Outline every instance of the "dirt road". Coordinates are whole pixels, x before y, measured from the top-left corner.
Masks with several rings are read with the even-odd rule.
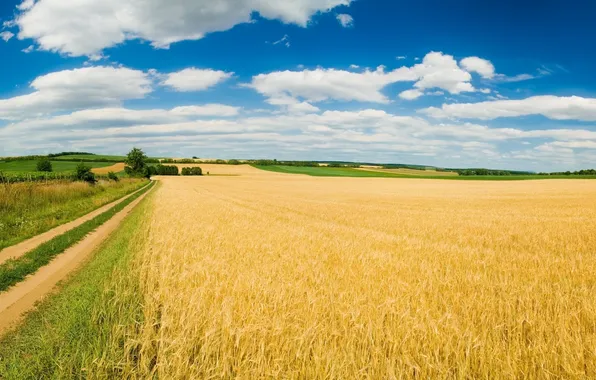
[[[122,221],[131,211],[151,190],[138,198],[76,245],[66,250],[47,265],[41,268],[34,274],[4,293],[0,293],[0,336],[16,325],[21,319],[24,313],[32,309],[34,305],[55,289],[56,285],[83,262],[119,225]]]
[[[73,221],[61,225],[41,234],[26,240],[20,243],[6,248],[0,251],[0,264],[2,264],[8,260],[20,257],[33,249],[57,236],[62,234],[96,217],[144,188],[144,187],[115,201],[101,207]]]

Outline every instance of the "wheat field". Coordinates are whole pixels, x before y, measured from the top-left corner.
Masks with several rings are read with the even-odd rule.
[[[189,378],[290,379],[514,378],[595,378],[596,370],[596,181],[575,181],[460,182],[410,179],[319,178],[262,172],[246,166],[201,165],[205,171],[240,175],[164,179],[154,195],[146,244],[139,250],[134,272],[144,298],[142,323],[126,333],[124,339],[131,348],[124,373],[129,377]]]

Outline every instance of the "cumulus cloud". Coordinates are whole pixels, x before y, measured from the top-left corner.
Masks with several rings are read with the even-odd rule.
[[[586,98],[575,96],[568,97],[546,96],[536,96],[518,100],[500,100],[475,103],[445,104],[440,108],[432,107],[420,111],[435,118],[456,118],[488,120],[504,117],[515,117],[533,115],[541,115],[554,120],[569,120],[596,121],[596,99],[592,98]]]
[[[227,30],[238,24],[252,22],[252,12],[257,12],[265,18],[306,27],[311,17],[319,12],[326,12],[340,5],[350,5],[352,0],[304,0],[282,1],[241,0],[91,0],[70,2],[66,8],[63,0],[40,0],[31,6],[31,1],[25,1],[21,6],[21,12],[17,15],[16,22],[19,27],[19,39],[35,39],[42,50],[54,51],[72,56],[87,56],[99,53],[104,49],[131,39],[140,39],[150,41],[153,47],[166,48],[173,43],[186,40],[197,40],[203,38],[208,33]]]
[[[26,48],[21,50],[22,52],[27,54],[32,52],[34,49],[34,45],[31,45]]]
[[[30,86],[34,91],[28,94],[6,99],[0,99],[0,119],[16,119],[71,110],[118,105],[124,100],[131,99],[140,99],[152,91],[152,83],[147,74],[141,71],[124,68],[98,66],[55,72],[35,78]]]
[[[160,83],[163,85],[169,87],[177,91],[184,92],[202,91],[214,86],[232,77],[233,73],[226,72],[217,70],[207,69],[188,68],[183,70],[165,75],[165,79]]]
[[[297,71],[282,71],[254,76],[251,83],[246,86],[254,89],[258,92],[269,98],[269,104],[275,104],[280,99],[285,102],[289,98],[301,98],[308,102],[319,102],[331,99],[346,101],[360,101],[365,102],[388,103],[389,99],[380,92],[388,84],[401,81],[412,81],[416,79],[416,75],[407,68],[401,68],[387,73],[382,66],[373,71],[368,70],[358,73],[333,69],[321,69]]]
[[[453,94],[479,91],[486,94],[491,93],[490,89],[482,89],[478,90],[471,84],[472,78],[471,72],[476,72],[486,79],[494,79],[499,77],[490,61],[476,57],[465,58],[459,63],[450,55],[439,52],[429,52],[421,62],[410,67],[405,66],[386,73],[384,66],[380,66],[374,71],[369,70],[359,73],[328,68],[319,68],[315,70],[291,71],[280,71],[254,76],[251,83],[247,86],[253,88],[270,99],[268,103],[272,104],[271,99],[291,97],[295,99],[300,98],[312,103],[328,100],[373,102],[380,103],[389,103],[389,98],[381,92],[387,85],[398,82],[414,82],[413,88],[400,93],[398,97],[408,100],[416,99],[424,95],[436,95],[443,91]],[[359,68],[355,65],[351,65],[350,69]]]
[[[460,66],[469,72],[475,72],[479,74],[484,78],[488,79],[492,79],[495,75],[495,68],[493,64],[488,60],[477,57],[467,57],[460,61]]]
[[[431,52],[425,56],[421,63],[414,66],[412,69],[420,79],[415,83],[414,87],[421,90],[436,88],[445,90],[452,94],[458,94],[464,92],[474,92],[475,89],[470,82],[472,78],[469,72],[462,70],[458,65],[456,60],[450,55],[444,54],[440,52]]]
[[[345,28],[352,27],[354,23],[353,17],[351,15],[347,14],[338,14],[336,17],[340,24]]]
[[[421,91],[417,89],[410,89],[412,90],[407,90],[400,93],[399,97],[406,100],[413,100],[418,98],[424,95],[425,94]]]
[[[0,33],[0,38],[6,42],[7,42],[14,37],[14,33],[13,33],[9,31],[4,31]]]

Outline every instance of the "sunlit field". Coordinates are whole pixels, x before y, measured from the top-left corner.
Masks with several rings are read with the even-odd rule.
[[[142,376],[158,375],[162,378],[214,377],[269,378],[499,378],[596,377],[596,202],[596,183],[591,181],[489,182],[453,182],[421,180],[317,178],[258,172],[255,168],[231,168],[246,175],[238,177],[165,178],[154,198],[147,244],[139,253],[138,283],[144,299],[143,321],[126,340],[137,343],[138,362],[130,368]]]
[[[100,378],[302,378],[306,379],[391,378],[596,378],[596,216],[596,181],[556,180],[503,182],[483,181],[469,182],[388,178],[330,178],[274,173],[246,166],[201,165],[209,177],[161,177],[153,194],[81,273],[0,346],[0,375],[34,377],[41,374],[59,377],[87,374]]]

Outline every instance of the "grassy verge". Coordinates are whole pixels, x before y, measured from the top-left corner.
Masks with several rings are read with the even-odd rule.
[[[0,250],[47,231],[55,227],[76,219],[104,205],[114,201],[138,189],[147,183],[145,180],[131,179],[123,179],[119,182],[103,181],[94,186],[81,182],[61,181],[54,181],[47,183],[32,183],[0,184]]]
[[[148,213],[151,208],[148,197],[123,221],[120,227],[97,251],[87,264],[62,284],[60,291],[46,298],[37,309],[30,313],[20,327],[0,340],[0,379],[71,378],[120,378],[119,373],[128,366],[124,358],[134,356],[129,353],[137,348],[123,343],[130,332],[124,326],[135,326],[142,318],[142,298],[140,294],[138,276],[133,275],[140,265],[134,265],[135,253],[144,247],[148,233]]]
[[[104,223],[125,207],[147,191],[154,185],[151,183],[142,190],[121,202],[103,213],[73,229],[62,234],[41,245],[18,259],[9,260],[0,266],[0,291],[4,291],[21,281],[28,275],[33,273],[43,266],[49,263],[53,258],[81,240],[89,233]]]
[[[300,167],[277,165],[266,166],[252,165],[256,168],[263,170],[282,173],[293,174],[302,174],[311,176],[334,177],[358,177],[399,178],[407,178],[430,179],[476,181],[480,180],[497,181],[509,181],[547,179],[596,179],[596,176],[565,175],[555,176],[525,175],[495,176],[456,176],[434,175],[413,175],[368,171],[351,168],[312,167]]]

